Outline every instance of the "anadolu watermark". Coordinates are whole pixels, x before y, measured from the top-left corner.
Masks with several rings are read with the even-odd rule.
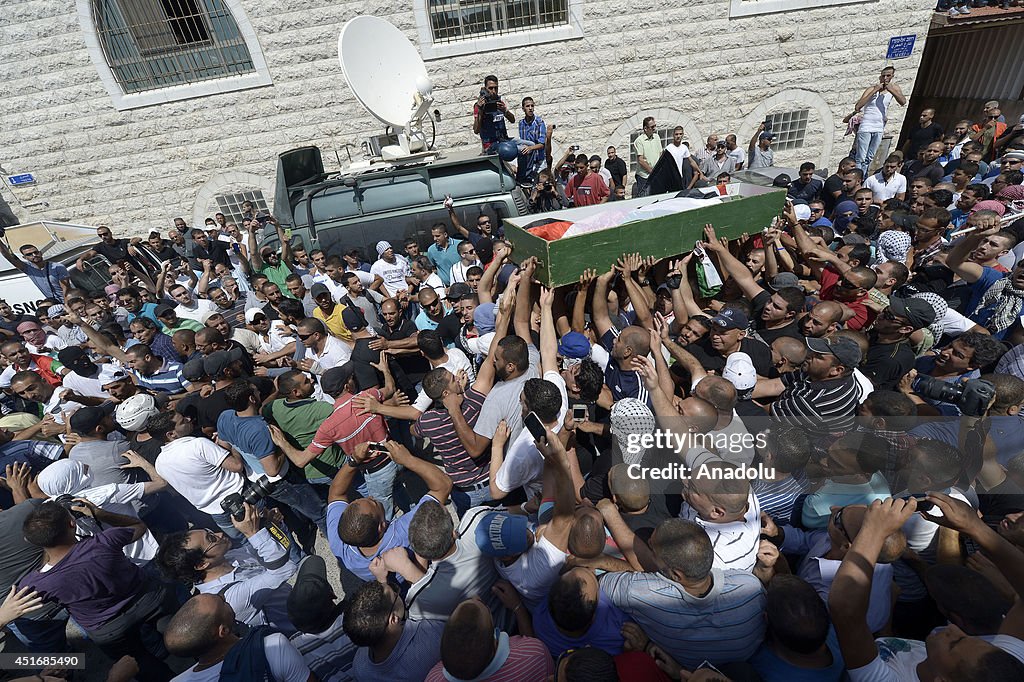
[[[743,480],[752,481],[768,479],[772,481],[775,477],[775,467],[766,467],[762,464],[753,465],[737,464],[725,468],[713,466],[711,461],[692,468],[683,463],[671,463],[661,466],[647,466],[636,463],[627,466],[627,475],[634,480],[650,480],[673,481],[698,479],[705,480]]]

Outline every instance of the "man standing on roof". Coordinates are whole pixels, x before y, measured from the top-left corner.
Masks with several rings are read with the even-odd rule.
[[[63,304],[65,291],[71,287],[68,269],[62,264],[47,261],[39,248],[30,244],[24,244],[19,248],[22,258],[14,255],[6,240],[0,237],[0,254],[14,266],[26,274],[43,296]]]

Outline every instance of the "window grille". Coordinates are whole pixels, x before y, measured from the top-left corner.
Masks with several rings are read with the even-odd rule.
[[[219,195],[215,198],[219,212],[224,214],[228,223],[234,223],[242,230],[242,204],[247,201],[252,201],[256,215],[270,213],[268,205],[261,190],[251,190]]]
[[[92,0],[94,21],[106,60],[118,84],[126,94],[250,73],[256,70],[247,46],[231,13],[222,0]]]
[[[569,24],[568,0],[427,0],[433,43],[449,43],[466,39],[523,32],[543,28],[563,26]]]
[[[805,109],[781,113],[771,114],[767,118],[770,123],[770,129],[775,137],[772,143],[772,148],[777,151],[799,148],[804,145],[810,110]]]

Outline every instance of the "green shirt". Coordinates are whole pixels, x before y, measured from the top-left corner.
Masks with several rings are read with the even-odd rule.
[[[303,450],[311,443],[318,428],[333,412],[333,405],[311,398],[297,401],[291,401],[284,399],[275,400],[263,410],[264,418],[277,424],[286,435],[293,445]],[[334,477],[344,460],[345,454],[336,446],[332,445],[306,466],[304,471],[308,480]]]
[[[645,133],[641,133],[639,137],[635,140],[633,146],[637,156],[644,156],[649,165],[653,168],[657,163],[662,153],[662,145],[660,137],[656,133],[649,140]],[[642,168],[638,162],[636,173],[637,177],[644,178],[648,177],[649,173]]]
[[[167,329],[166,333],[170,335],[180,330],[190,330],[196,332],[198,332],[206,327],[204,325],[196,320],[185,318],[178,318],[178,323],[175,327]]]
[[[272,282],[278,285],[283,294],[287,297],[294,298],[288,291],[287,287],[286,280],[292,273],[289,267],[282,261],[276,266],[271,266],[265,263],[259,272],[267,277]]]

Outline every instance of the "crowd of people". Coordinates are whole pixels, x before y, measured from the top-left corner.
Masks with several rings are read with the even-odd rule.
[[[1024,124],[1000,128],[998,107],[986,108],[984,123],[955,122],[948,138],[925,113],[902,151],[877,164],[868,108],[906,102],[887,69],[857,104],[855,153],[824,179],[806,162],[786,186],[786,207],[775,221],[731,242],[706,225],[699,249],[662,260],[626,252],[607,271],[586,270],[575,285],[550,290],[536,282],[537,260],[518,257],[494,215],[466,215],[448,201],[449,221],[431,227],[432,242],[349,244],[340,254],[308,249],[273,218],[244,205],[241,226],[218,214],[198,229],[177,218],[167,234],[121,239],[101,225],[98,243],[69,269],[30,245],[0,251],[32,280],[43,296],[30,316],[0,301],[0,467],[1,623],[31,653],[66,652],[69,620],[111,659],[108,680],[453,681],[586,682],[685,680],[1003,681],[1024,679],[1024,223]],[[622,159],[578,155],[573,170],[551,162],[548,132],[530,100],[518,129],[522,179],[535,185],[533,203],[563,181],[576,206],[625,195],[629,172]],[[651,119],[637,140],[637,194],[655,159],[668,152],[692,185],[746,165],[771,167],[772,132],[760,129],[737,160],[735,136],[683,155],[681,133],[663,150]],[[508,137],[504,124],[515,120],[488,79],[474,121],[485,147]],[[105,290],[82,290],[73,275],[99,259],[110,265]]]

